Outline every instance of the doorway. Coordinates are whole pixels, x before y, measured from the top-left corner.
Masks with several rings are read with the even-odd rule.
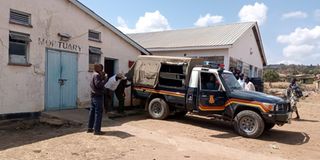
[[[107,73],[108,78],[109,78],[115,75],[116,73],[116,65],[117,61],[116,59],[106,58],[105,57],[104,64],[104,68],[106,75]],[[112,111],[115,109],[111,106],[114,106],[115,102],[115,97],[116,96],[112,95],[112,100],[111,102],[107,102],[106,99],[107,99],[107,95],[105,95],[104,100],[105,98],[104,105],[107,106],[108,106],[108,111]],[[109,103],[109,107],[108,105]]]
[[[77,84],[78,76],[77,78],[78,65],[77,54],[63,51],[48,49],[46,55],[46,78],[45,101],[45,110],[53,110],[72,109],[77,107]]]

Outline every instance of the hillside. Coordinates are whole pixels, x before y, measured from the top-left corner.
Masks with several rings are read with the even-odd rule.
[[[265,72],[267,70],[276,70],[278,73],[288,75],[308,74],[312,74],[315,75],[320,74],[320,65],[296,65],[290,64],[292,65],[278,64],[270,64],[272,65],[268,65],[265,67],[264,68]]]

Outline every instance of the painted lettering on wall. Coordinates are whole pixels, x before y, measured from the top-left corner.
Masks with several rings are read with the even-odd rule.
[[[81,52],[81,47],[78,45],[66,42],[53,40],[49,40],[44,38],[38,38],[38,41],[39,45],[46,45],[48,47],[52,48],[56,48],[68,50],[77,52]]]

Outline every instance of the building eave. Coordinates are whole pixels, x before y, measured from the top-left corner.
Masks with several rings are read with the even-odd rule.
[[[256,39],[257,43],[261,56],[261,57],[263,61],[263,66],[266,66],[267,64],[267,60],[265,54],[263,45],[260,32],[257,22],[256,22],[254,26],[252,28],[254,32]],[[256,33],[255,31],[256,29]]]
[[[183,51],[190,50],[188,51],[193,50],[203,50],[220,49],[228,49],[232,47],[232,45],[222,45],[220,46],[194,46],[178,47],[165,47],[151,48],[147,48],[148,51],[153,52],[157,52],[174,51]]]
[[[136,42],[123,33],[115,27],[101,17],[93,11],[83,4],[77,0],[68,0],[69,2],[73,4],[86,13],[102,24],[113,32],[120,37],[136,48],[142,53],[146,55],[150,55],[151,53],[146,49]]]

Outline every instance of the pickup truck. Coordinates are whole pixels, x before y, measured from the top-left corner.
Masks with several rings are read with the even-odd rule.
[[[252,138],[257,138],[265,131],[269,130],[276,124],[280,126],[291,121],[292,110],[289,102],[281,98],[265,94],[260,92],[246,91],[241,87],[232,73],[223,69],[223,67],[218,67],[202,65],[203,60],[195,58],[179,57],[153,56],[140,56],[128,73],[131,77],[133,84],[133,93],[134,97],[140,99],[144,104],[147,111],[152,118],[157,119],[164,119],[173,114],[179,116],[184,115],[188,112],[197,115],[211,117],[218,117],[224,120],[232,122],[236,132],[242,136]]]

